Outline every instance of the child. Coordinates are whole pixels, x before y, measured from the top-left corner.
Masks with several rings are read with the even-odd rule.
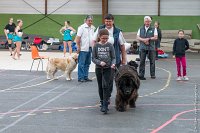
[[[156,22],[155,20],[154,27],[157,28],[158,35],[158,39],[155,41],[156,55],[156,59],[158,59],[158,49],[160,48],[160,44],[162,36],[162,33],[160,28],[160,24],[157,20]]]
[[[183,75],[183,80],[187,81],[188,80],[190,79],[186,76],[186,62],[185,51],[189,49],[189,45],[188,41],[184,38],[184,32],[182,29],[178,31],[178,38],[174,41],[173,50],[173,58],[176,58],[177,72],[177,81],[178,81],[182,80],[181,69],[181,65],[182,63]]]
[[[17,54],[18,59],[20,59],[20,53],[22,41],[22,37],[23,33],[22,31],[23,21],[20,19],[17,20],[17,25],[15,29],[15,35],[13,39],[13,40],[15,43],[16,47],[14,51],[13,52],[12,58],[16,60],[15,55]]]
[[[129,54],[139,54],[139,47],[137,43],[137,41],[133,41],[133,43],[131,45],[129,52]]]
[[[108,30],[104,29],[100,29],[98,34],[98,38],[100,41],[95,44],[93,48],[92,59],[92,60],[96,65],[95,71],[97,79],[99,91],[99,95],[101,104],[101,112],[107,113],[108,109],[109,100],[111,95],[111,91],[109,86],[113,78],[112,72],[115,67],[116,60],[115,59],[115,53],[113,45],[107,42],[109,37],[109,33]]]
[[[64,24],[64,28],[63,26],[60,30],[61,35],[63,35],[63,41],[64,49],[63,50],[64,54],[64,58],[66,54],[66,49],[67,45],[69,49],[69,54],[71,57],[72,51],[72,45],[71,47],[72,43],[72,37],[71,33],[70,35],[71,31],[76,32],[76,30],[72,27],[70,25],[70,21],[65,21]]]

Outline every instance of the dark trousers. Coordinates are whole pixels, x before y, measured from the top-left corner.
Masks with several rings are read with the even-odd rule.
[[[150,74],[151,76],[155,76],[155,50],[140,50],[140,62],[139,71],[139,75],[142,77],[144,77],[145,73],[145,63],[146,57],[148,57],[150,61]]]
[[[156,51],[156,59],[158,59],[158,54],[157,47],[155,53]]]
[[[110,97],[112,92],[113,82],[113,75],[112,73],[113,69],[109,68],[96,68],[95,71],[97,79],[98,85],[99,96],[101,101],[108,101]]]

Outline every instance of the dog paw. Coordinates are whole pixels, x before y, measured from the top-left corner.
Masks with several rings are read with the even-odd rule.
[[[125,112],[126,110],[124,108],[120,107],[121,108],[117,108],[117,111],[121,112]]]
[[[136,106],[134,105],[129,105],[130,108],[136,108]]]
[[[125,110],[124,109],[120,109],[117,111],[121,112],[125,112]]]
[[[54,80],[58,80],[59,78],[58,77],[54,77]]]
[[[67,81],[71,81],[73,79],[67,78],[66,79]]]

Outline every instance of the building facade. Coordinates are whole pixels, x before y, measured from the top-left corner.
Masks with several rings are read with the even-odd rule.
[[[158,11],[161,16],[171,15],[169,16],[200,16],[200,0],[191,0],[187,1],[179,0],[108,0],[108,12],[113,14],[116,15],[158,15]],[[47,0],[47,12],[49,14],[102,14],[102,0],[69,0],[69,2],[65,0]],[[0,0],[0,13],[19,14],[38,14],[45,13],[45,2],[46,0]],[[32,7],[36,8],[37,10],[33,9]]]

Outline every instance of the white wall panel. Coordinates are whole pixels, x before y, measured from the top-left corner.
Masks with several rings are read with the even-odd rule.
[[[101,14],[102,12],[102,0],[71,0],[70,2],[55,12],[54,14]],[[66,0],[48,0],[48,13],[50,13],[54,11],[59,7],[66,3],[68,1]]]
[[[64,4],[69,0],[48,0],[48,13],[54,12],[54,14],[101,14],[102,12],[102,0],[72,0],[67,4],[62,7],[60,7]],[[7,13],[14,14],[12,13],[19,14],[41,14],[39,13],[29,6],[22,0],[0,0],[0,13]],[[34,7],[37,8],[40,12],[45,13],[45,0],[24,0],[29,3]],[[58,9],[57,11],[57,8],[60,8]],[[56,9],[56,12],[53,11],[55,11]]]
[[[109,0],[109,13],[111,13],[117,15],[157,15],[158,10],[157,5],[158,7],[158,0]]]
[[[158,10],[157,5],[158,7],[158,0],[109,0],[109,13],[111,13],[115,15],[157,15],[158,11],[156,10]],[[161,0],[161,15],[182,15],[186,16],[191,15],[200,15],[200,0]],[[57,10],[54,14],[101,14],[102,10],[101,5],[102,7],[102,0],[71,0],[69,3]],[[0,13],[21,14],[41,14],[29,6],[22,0],[0,0]],[[59,7],[63,5],[67,0],[48,0],[48,13],[50,13],[54,11]],[[43,13],[45,12],[45,0],[24,0],[29,3]]]
[[[22,0],[0,0],[0,13],[18,14],[41,14],[35,10],[28,5]],[[43,0],[25,0],[26,2],[30,4],[38,10],[43,13],[46,11],[44,11],[45,9],[45,1]]]
[[[184,16],[188,16],[192,15],[193,16],[195,15],[199,16],[200,14],[200,0],[161,0],[161,15],[175,15]]]

